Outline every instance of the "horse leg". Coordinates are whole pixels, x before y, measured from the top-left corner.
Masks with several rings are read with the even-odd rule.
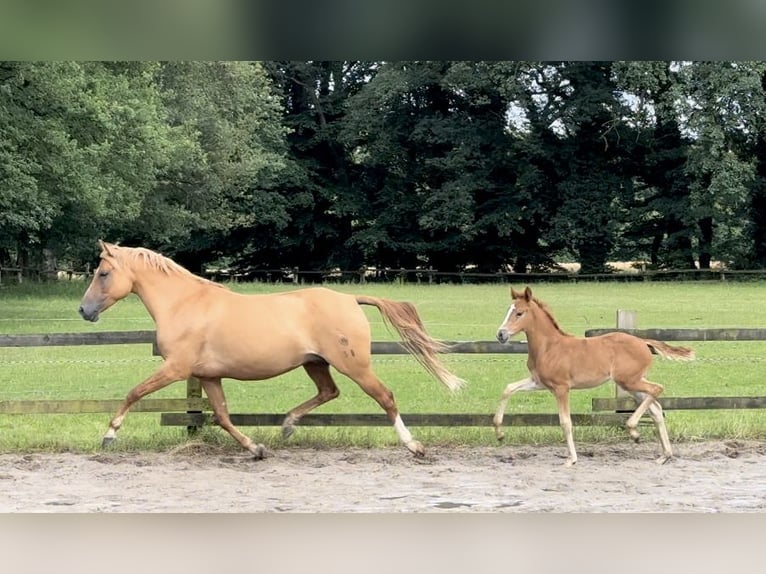
[[[251,439],[240,432],[232,423],[229,415],[221,380],[220,378],[212,379],[199,378],[200,382],[212,406],[217,424],[225,430],[246,449],[252,453],[255,459],[263,459],[265,455],[265,449],[264,445],[254,443]]]
[[[285,439],[289,438],[294,432],[294,424],[298,422],[306,413],[323,404],[338,397],[340,392],[331,376],[329,365],[324,362],[311,362],[303,365],[304,369],[312,380],[317,386],[318,392],[316,396],[290,410],[287,414],[282,425],[282,434]]]
[[[502,394],[501,399],[493,419],[493,423],[497,440],[501,442],[504,438],[504,433],[502,429],[502,424],[506,406],[511,395],[519,391],[539,390],[545,388],[531,378],[525,378],[525,379],[508,384]]]
[[[372,371],[368,369],[362,373],[346,374],[351,378],[370,396],[382,407],[393,424],[401,442],[406,446],[411,453],[418,457],[423,457],[425,454],[425,450],[422,444],[414,439],[402,420],[395,402],[393,392],[386,387],[377,377]]]
[[[158,370],[149,377],[129,391],[125,399],[114,416],[109,423],[109,427],[102,439],[102,447],[106,447],[114,441],[117,432],[120,428],[124,418],[131,407],[134,404],[143,397],[164,387],[174,382],[187,377],[187,374],[179,369],[171,363],[165,361]]]
[[[569,456],[564,465],[568,467],[573,466],[578,460],[574,444],[569,397],[569,387],[566,383],[553,386],[552,391],[556,399],[558,407],[560,424],[564,434],[569,452]]]
[[[647,398],[651,399],[648,405],[648,411],[654,422],[657,429],[659,439],[663,452],[661,456],[655,461],[659,464],[663,464],[673,457],[672,450],[664,418],[662,406],[657,400],[646,393],[636,392],[632,395],[642,404],[647,401]]]
[[[617,384],[625,390],[641,401],[638,406],[626,422],[626,427],[630,435],[636,443],[639,441],[640,435],[637,426],[640,419],[663,390],[662,386],[648,381],[642,377],[637,382],[629,381],[618,381]]]

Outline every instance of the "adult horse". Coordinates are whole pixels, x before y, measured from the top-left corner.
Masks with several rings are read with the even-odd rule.
[[[403,444],[416,456],[424,455],[423,445],[414,439],[403,422],[391,392],[371,370],[371,336],[369,324],[359,305],[370,305],[378,308],[386,323],[392,325],[402,338],[405,346],[428,372],[454,392],[465,382],[451,373],[440,363],[436,354],[444,350],[444,345],[429,336],[413,304],[363,295],[342,294],[325,288],[311,288],[278,294],[258,295],[237,294],[221,285],[197,276],[170,259],[148,249],[124,247],[99,241],[101,249],[99,265],[79,307],[79,313],[86,320],[96,322],[101,313],[132,292],[139,297],[156,323],[157,345],[164,360],[158,370],[131,390],[111,421],[102,441],[104,447],[113,441],[130,407],[141,398],[176,381],[194,377],[198,378],[212,405],[217,423],[258,459],[264,456],[265,448],[244,435],[230,422],[221,379],[264,380],[302,366],[318,388],[317,395],[289,411],[282,425],[283,436],[289,437],[300,418],[313,409],[337,397],[340,393],[330,373],[330,366],[352,379],[385,410]]]
[[[647,380],[645,376],[652,362],[652,352],[668,359],[692,360],[695,352],[685,347],[675,347],[659,341],[639,338],[626,333],[616,332],[590,338],[576,337],[564,332],[544,303],[534,297],[528,286],[523,293],[511,289],[512,303],[497,333],[497,338],[502,344],[522,330],[527,336],[529,377],[508,385],[505,389],[493,420],[497,439],[502,440],[504,436],[501,426],[506,405],[511,395],[518,391],[547,389],[556,397],[560,423],[565,436],[569,452],[566,467],[575,464],[577,460],[572,431],[569,397],[570,389],[595,388],[611,379],[640,403],[625,424],[633,440],[639,440],[638,421],[647,410],[656,425],[663,454],[656,460],[661,465],[673,456],[664,420],[662,408],[657,400],[663,389],[661,385]]]

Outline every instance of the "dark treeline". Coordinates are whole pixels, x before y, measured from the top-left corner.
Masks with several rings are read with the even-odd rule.
[[[95,259],[97,238],[158,249],[196,272],[211,264],[239,270],[287,268],[314,269],[376,267],[528,272],[553,269],[560,260],[580,261],[583,272],[603,272],[611,260],[646,260],[652,268],[706,268],[719,259],[731,268],[766,268],[766,65],[761,62],[452,62],[273,61],[259,62],[0,62],[0,266],[79,266]]]

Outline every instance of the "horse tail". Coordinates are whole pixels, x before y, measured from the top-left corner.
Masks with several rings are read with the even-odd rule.
[[[690,361],[695,359],[695,353],[693,349],[681,346],[672,346],[660,341],[648,339],[644,339],[647,345],[653,353],[661,356],[667,359],[683,361]]]
[[[358,304],[374,306],[378,308],[387,326],[392,326],[403,340],[403,345],[429,373],[442,383],[452,392],[456,391],[464,385],[465,381],[448,371],[438,358],[437,353],[448,351],[449,345],[434,339],[428,334],[416,309],[411,303],[397,301],[369,296],[357,295],[356,300]]]

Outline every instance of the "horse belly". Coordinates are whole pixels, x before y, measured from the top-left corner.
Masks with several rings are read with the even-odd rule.
[[[226,340],[217,340],[206,345],[195,368],[195,372],[198,376],[218,378],[230,378],[242,380],[261,380],[271,378],[294,369],[305,362],[307,353],[303,345],[288,341],[280,342],[278,337],[269,340],[239,339],[233,340],[227,336]]]

